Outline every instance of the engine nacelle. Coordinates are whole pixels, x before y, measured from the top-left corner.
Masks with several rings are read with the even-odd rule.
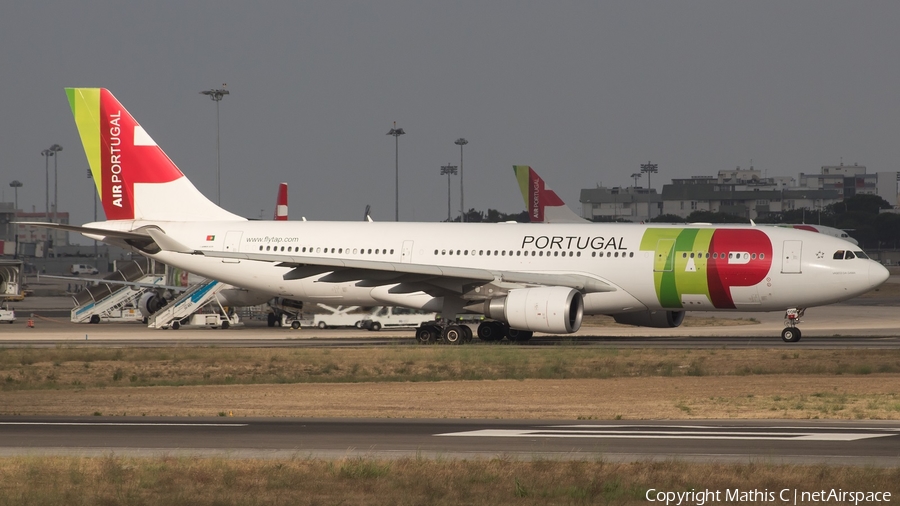
[[[578,291],[568,287],[539,287],[510,290],[506,297],[496,298],[485,302],[484,313],[487,317],[507,323],[513,329],[561,334],[575,332],[580,328],[584,310],[582,295]]]
[[[648,311],[621,313],[611,315],[617,323],[644,327],[661,328],[672,328],[680,326],[684,319],[685,315],[685,311],[660,311]]]
[[[155,313],[168,304],[168,300],[161,294],[151,290],[146,292],[140,297],[138,310],[139,309],[143,317],[148,317]]]

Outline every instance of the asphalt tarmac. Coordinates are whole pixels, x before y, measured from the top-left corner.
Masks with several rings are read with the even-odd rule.
[[[879,348],[894,349],[900,347],[900,318],[895,304],[873,304],[861,305],[846,303],[808,309],[800,325],[803,337],[799,343],[789,344],[781,342],[780,334],[784,324],[783,313],[699,312],[692,315],[722,320],[749,319],[749,324],[735,325],[667,328],[663,329],[615,325],[607,327],[585,325],[576,333],[566,336],[537,334],[527,346],[560,345],[622,347],[713,348],[753,348],[779,346],[832,349],[837,348]],[[54,307],[36,307],[31,309],[16,308],[18,320],[13,325],[0,324],[0,346],[52,346],[60,343],[105,346],[142,346],[205,345],[255,347],[302,347],[415,345],[414,331],[410,329],[384,329],[378,332],[353,329],[283,328],[270,328],[262,321],[252,319],[226,330],[209,328],[184,328],[177,330],[149,329],[139,322],[104,322],[97,325],[70,323],[66,312]],[[43,302],[50,305],[72,303],[64,298],[49,298]],[[476,340],[472,343],[477,346],[492,345]],[[34,328],[27,328],[28,319],[33,320]],[[33,305],[43,301],[27,300]]]
[[[716,462],[896,466],[900,460],[900,422],[730,421],[608,422],[459,420],[308,419],[174,418],[96,417],[67,418],[1,417],[0,422],[0,456],[23,455],[41,456],[56,455],[210,456],[237,458],[330,458],[353,457],[386,458],[484,458],[633,461],[674,459],[695,462]]]

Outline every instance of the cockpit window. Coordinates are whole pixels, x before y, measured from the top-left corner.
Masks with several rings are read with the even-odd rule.
[[[864,252],[860,251],[855,251],[857,252],[854,252],[857,258],[867,259],[869,258]]]
[[[855,258],[855,256],[852,251],[846,251],[845,254],[844,258],[847,259],[851,259]]]
[[[844,255],[844,251],[842,250],[839,250],[833,254],[833,259],[843,259]]]

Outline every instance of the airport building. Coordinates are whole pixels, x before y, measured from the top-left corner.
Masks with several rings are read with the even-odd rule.
[[[11,256],[40,257],[53,256],[54,249],[63,248],[69,245],[69,236],[67,231],[32,227],[15,223],[18,222],[54,222],[64,224],[69,224],[69,212],[51,212],[49,216],[44,212],[25,212],[14,209],[14,203],[2,202],[0,206],[0,222],[4,226],[0,231],[3,235],[0,239],[0,254]]]
[[[748,220],[755,220],[774,213],[803,209],[816,211],[858,194],[876,194],[896,208],[898,201],[897,184],[898,172],[882,172],[867,174],[865,165],[840,166],[823,166],[818,174],[800,174],[798,179],[790,177],[765,177],[752,166],[748,169],[720,170],[716,176],[697,176],[681,179],[673,179],[671,183],[664,185],[660,195],[653,190],[638,187],[618,188],[599,187],[581,190],[582,216],[593,221],[612,221],[623,220],[638,222],[663,214],[669,214],[685,218],[695,211],[731,214]]]
[[[621,187],[607,188],[598,186],[597,188],[582,189],[580,193],[580,201],[582,205],[582,216],[592,221],[622,221],[639,222],[648,220],[652,216],[660,216],[662,207],[662,197],[653,189],[634,187],[619,188]]]

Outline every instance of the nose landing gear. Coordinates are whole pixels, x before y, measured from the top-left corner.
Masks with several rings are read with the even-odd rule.
[[[782,332],[782,339],[784,342],[793,343],[798,342],[801,338],[801,333],[797,326],[801,321],[801,317],[805,314],[805,308],[790,308],[786,310],[784,318],[785,327]]]

